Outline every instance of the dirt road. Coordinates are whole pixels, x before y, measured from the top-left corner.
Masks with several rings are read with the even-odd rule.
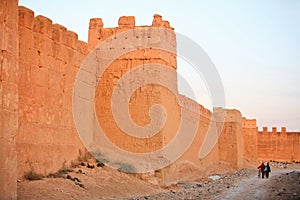
[[[234,174],[226,175],[221,175],[219,179],[202,182],[193,182],[181,184],[179,188],[151,196],[141,197],[134,199],[196,199],[239,200],[277,200],[293,199],[298,200],[300,199],[300,171],[299,166],[295,168],[273,168],[269,179],[265,178],[257,178],[257,169],[246,169]]]
[[[265,199],[269,199],[269,192],[267,187],[265,186],[270,185],[270,184],[275,178],[287,173],[291,172],[291,170],[284,170],[274,169],[271,174],[271,176],[269,179],[265,178],[263,179],[258,177],[254,175],[250,178],[246,178],[240,181],[237,187],[230,190],[227,193],[222,199],[227,200],[239,200],[241,199],[246,200],[261,199],[259,200]]]

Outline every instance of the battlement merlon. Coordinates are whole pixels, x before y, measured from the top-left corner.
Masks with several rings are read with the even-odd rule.
[[[258,132],[261,133],[270,134],[274,133],[272,134],[276,133],[281,134],[286,134],[287,133],[286,128],[287,127],[281,127],[281,131],[277,131],[277,127],[272,127],[272,130],[270,131],[269,132],[268,127],[263,127],[263,130]]]
[[[286,133],[286,127],[281,127],[281,133]]]
[[[133,16],[123,16],[119,18],[118,23],[118,27],[123,27],[134,28],[135,26],[135,17]]]
[[[152,26],[155,27],[169,28],[173,30],[175,29],[171,27],[169,22],[165,20],[163,20],[161,15],[155,14],[153,17]]]
[[[90,19],[89,26],[88,43],[89,47],[93,48],[97,46],[99,43],[112,36],[124,31],[136,28],[148,28],[152,27],[157,28],[161,28],[168,29],[173,31],[175,29],[171,27],[169,22],[165,20],[163,20],[161,15],[155,14],[153,17],[152,25],[150,26],[136,26],[135,23],[135,17],[133,16],[121,16],[118,21],[118,27],[108,28],[104,28],[104,26],[103,22],[101,18],[94,18]]]
[[[256,119],[248,119],[244,117],[242,119],[242,127],[248,129],[257,129],[257,123]]]

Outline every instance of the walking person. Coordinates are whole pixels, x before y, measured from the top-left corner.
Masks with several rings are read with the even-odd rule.
[[[260,164],[261,165],[256,168],[259,169],[260,169],[262,177],[263,178],[264,178],[265,170],[264,172],[265,166],[263,162]]]
[[[260,178],[261,174],[261,170],[262,169],[258,168],[258,178]],[[259,163],[261,164],[261,160]]]
[[[271,169],[268,161],[267,164],[265,167],[266,171],[265,169],[266,178],[269,178],[269,174],[271,171]]]

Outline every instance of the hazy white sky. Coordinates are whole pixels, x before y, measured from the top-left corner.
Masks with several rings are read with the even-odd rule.
[[[54,23],[58,23],[77,33],[82,41],[87,41],[89,18],[102,17],[105,27],[116,27],[119,16],[132,15],[136,16],[136,25],[151,25],[154,13],[162,15],[164,19],[169,21],[176,31],[187,36],[200,45],[214,62],[223,82],[226,98],[226,107],[239,109],[245,117],[257,119],[259,127],[266,126],[277,126],[280,130],[280,126],[286,126],[288,130],[300,131],[300,28],[300,1],[294,0],[285,1],[277,0],[268,0],[262,1],[256,0],[246,1],[217,1],[187,0],[183,1],[167,0],[112,0],[108,1],[94,0],[81,1],[77,0],[69,0],[61,1],[57,0],[47,1],[22,0],[18,3],[35,11],[35,15],[43,15],[51,19]],[[210,107],[209,97],[205,91],[200,89],[196,95],[199,103]],[[186,70],[183,62],[179,62],[178,71],[182,72]]]

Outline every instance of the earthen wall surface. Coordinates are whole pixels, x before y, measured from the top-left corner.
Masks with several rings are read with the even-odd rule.
[[[244,150],[243,155],[246,167],[247,166],[252,166],[253,164],[257,164],[257,159],[258,161],[257,154],[257,138],[258,130],[257,126],[256,121],[255,119],[249,119],[243,118],[242,125],[243,140]]]
[[[242,168],[243,166],[243,160],[242,156],[243,148],[242,124],[242,116],[239,110],[226,110],[226,116],[224,126],[222,132],[218,141],[219,153],[219,160],[223,162],[229,163],[233,168],[238,169]]]
[[[18,23],[17,25],[18,17],[18,0],[1,0],[0,3],[0,153],[0,199],[6,200],[7,199],[17,199],[17,169],[16,144],[16,136],[18,129],[18,51]]]
[[[217,126],[215,122],[211,122],[212,112],[200,105],[196,102],[184,96],[180,96],[180,104],[183,109],[188,112],[188,116],[184,122],[198,120],[198,124],[197,131],[195,135],[194,139],[186,151],[182,155],[178,160],[168,167],[163,170],[163,177],[165,185],[170,185],[179,181],[190,180],[195,177],[195,173],[202,174],[209,172],[209,168],[213,165],[217,165],[219,161],[218,151],[218,147],[217,143],[211,150],[205,158],[200,158],[200,149],[211,125],[214,129]],[[192,133],[186,132],[187,135]]]
[[[119,20],[119,27],[113,28],[103,28],[103,23],[101,19],[91,19],[89,30],[89,46],[92,48],[109,38],[118,42],[119,46],[110,47],[106,50],[113,52],[124,51],[125,53],[113,61],[102,75],[98,83],[96,94],[96,112],[99,123],[105,133],[114,133],[106,135],[112,142],[123,149],[132,152],[147,153],[159,149],[163,146],[163,143],[169,143],[173,136],[168,134],[176,132],[179,119],[179,107],[175,97],[169,89],[154,83],[163,79],[172,83],[172,87],[176,89],[177,93],[176,56],[171,52],[165,52],[157,48],[165,49],[165,45],[157,45],[157,39],[162,37],[161,32],[155,32],[155,27],[135,27],[135,17],[128,17],[121,17]],[[164,107],[167,114],[166,120],[166,124],[162,130],[153,137],[145,139],[130,136],[120,129],[117,124],[112,112],[112,92],[120,85],[119,81],[129,72],[133,82],[134,70],[137,69],[146,76],[153,77],[153,83],[149,84],[141,83],[139,88],[133,92],[129,102],[125,103],[129,108],[130,114],[133,122],[140,126],[145,126],[151,122],[149,112],[152,105],[159,104]],[[173,74],[161,71],[153,72],[151,64],[157,64],[175,70]],[[166,31],[165,34],[169,35],[167,43],[173,45],[173,51],[176,52],[176,42],[174,32]],[[162,121],[163,115],[157,115],[156,118]],[[142,48],[144,43],[148,44],[148,48]],[[122,121],[129,120],[127,115]],[[124,87],[123,92],[127,92]],[[127,36],[126,31],[130,32]],[[136,84],[134,81],[132,85]]]
[[[19,7],[19,67],[19,107],[18,111],[19,129],[17,137],[18,171],[18,176],[22,177],[26,172],[31,171],[45,175],[51,172],[54,172],[70,164],[72,160],[76,160],[80,152],[84,152],[84,148],[77,134],[74,124],[72,109],[72,97],[73,85],[78,68],[88,52],[88,48],[86,43],[77,40],[77,34],[58,24],[52,24],[51,20],[42,16],[34,16],[34,12],[24,7]]]
[[[289,161],[287,162],[296,161],[300,161],[300,133],[298,132],[286,132],[286,128],[284,127],[280,130],[282,131],[277,131],[277,128],[275,127],[272,128],[272,131],[268,131],[267,127],[263,127],[263,131],[259,131],[257,137],[257,155],[259,160],[266,161],[272,160],[279,161]]]

